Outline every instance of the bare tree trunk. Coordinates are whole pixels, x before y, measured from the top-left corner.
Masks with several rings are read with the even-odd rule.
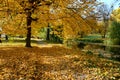
[[[105,23],[104,28],[105,26],[104,30],[105,28],[104,33],[102,37],[103,38],[105,39],[106,38],[107,30],[107,29],[109,25],[108,26],[109,22],[108,20],[110,19],[106,19],[105,21],[104,19],[104,25]],[[106,50],[106,46],[103,46],[103,49]]]
[[[50,24],[48,23],[47,31],[46,40],[48,40],[49,42],[50,38]]]
[[[26,43],[26,47],[31,47],[31,25],[32,21],[31,16],[31,12],[28,12],[27,17],[27,34]]]
[[[8,35],[5,35],[5,38],[6,42],[9,40]]]

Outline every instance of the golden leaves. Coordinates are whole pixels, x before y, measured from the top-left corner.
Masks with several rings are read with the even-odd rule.
[[[36,33],[39,28],[42,27],[46,27],[48,23],[50,23],[54,26],[63,24],[65,32],[64,30],[65,35],[63,36],[69,36],[67,35],[74,36],[78,36],[76,35],[80,32],[84,32],[86,34],[90,32],[91,30],[90,26],[89,26],[81,16],[82,15],[88,15],[94,8],[91,6],[95,5],[95,1],[93,0],[91,2],[89,1],[81,1],[83,2],[81,5],[81,2],[76,0],[44,0],[39,2],[39,0],[38,0],[39,4],[38,2],[37,4],[37,0],[32,1],[26,0],[21,0],[17,1],[13,0],[8,0],[8,2],[7,6],[12,12],[7,15],[10,15],[15,18],[11,24],[16,27],[17,25],[17,29],[19,27],[23,28],[22,32],[26,26],[26,15],[28,11],[32,13],[31,17],[34,18],[38,18],[38,21],[36,23],[33,21],[31,26],[34,27],[35,27],[33,33],[35,32]],[[70,4],[73,9],[74,7],[74,10],[72,10],[68,9],[68,7]],[[83,14],[81,13],[86,11],[87,12],[89,13]],[[40,4],[42,6],[36,6]]]
[[[116,21],[120,22],[120,8],[117,8],[119,9],[114,10],[112,14],[111,13],[111,18],[116,20]]]
[[[120,63],[118,62],[100,58],[96,57],[98,56],[91,55],[87,55],[83,53],[80,51],[76,51],[73,49],[69,49],[62,47],[55,46],[53,47],[34,47],[30,49],[23,47],[0,47],[0,62],[1,60],[2,64],[0,64],[0,79],[28,79],[42,79],[46,80],[50,79],[54,80],[59,79],[65,80],[69,79],[73,80],[78,79],[76,80],[85,79],[87,80],[92,79],[101,79],[99,80],[108,79],[117,79],[118,76],[119,78],[120,72],[119,73],[120,68],[119,67]]]
[[[26,32],[26,27],[25,29],[26,25],[26,21],[25,17],[27,16],[20,14],[19,14],[17,15],[12,16],[12,20],[11,18],[10,20],[5,23],[7,24],[2,25],[3,31],[4,33],[9,34],[16,35],[21,34],[19,35],[27,33]]]

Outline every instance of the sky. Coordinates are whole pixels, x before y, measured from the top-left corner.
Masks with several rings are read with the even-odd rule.
[[[117,9],[118,8],[120,4],[119,5],[120,1],[120,0],[116,3],[113,3],[116,1],[114,0],[99,0],[97,1],[103,2],[108,5],[109,5],[110,8],[110,5],[114,4],[115,5],[114,8],[115,9]]]

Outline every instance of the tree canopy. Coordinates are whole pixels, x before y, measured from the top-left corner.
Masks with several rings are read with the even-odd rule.
[[[95,16],[94,12],[96,8],[96,7],[99,3],[95,0],[90,0],[92,1],[86,0],[49,0],[18,0],[20,1],[12,0],[1,0],[0,3],[1,4],[0,7],[1,18],[4,23],[4,27],[3,27],[6,33],[13,32],[17,34],[18,32],[18,34],[22,33],[27,34],[26,37],[26,47],[30,47],[31,46],[30,42],[31,43],[30,39],[31,37],[31,31],[33,27],[38,27],[35,29],[45,26],[47,26],[49,22],[50,23],[53,25],[55,25],[62,24],[64,27],[64,32],[66,37],[69,35],[74,35],[74,36],[78,34],[86,33],[90,33],[96,23],[97,22],[94,16]],[[33,32],[35,32],[34,30]]]

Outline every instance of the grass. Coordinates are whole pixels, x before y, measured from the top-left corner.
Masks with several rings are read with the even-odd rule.
[[[95,39],[96,39],[99,38],[97,39],[102,38],[102,36],[98,34],[90,34],[86,36],[83,38]]]
[[[90,55],[82,52],[78,50],[73,49],[69,49],[62,46],[57,46],[55,45],[47,47],[47,46],[42,47],[41,45],[34,45],[34,47],[32,48],[26,48],[22,46],[24,45],[13,45],[12,47],[10,46],[4,46],[0,47],[0,80],[22,80],[20,79],[29,80],[84,80],[82,79],[89,80],[94,80],[92,79],[101,80],[114,80],[114,79],[118,80],[120,77],[120,64],[119,62],[106,59],[102,58],[98,58],[98,57],[94,55]]]

